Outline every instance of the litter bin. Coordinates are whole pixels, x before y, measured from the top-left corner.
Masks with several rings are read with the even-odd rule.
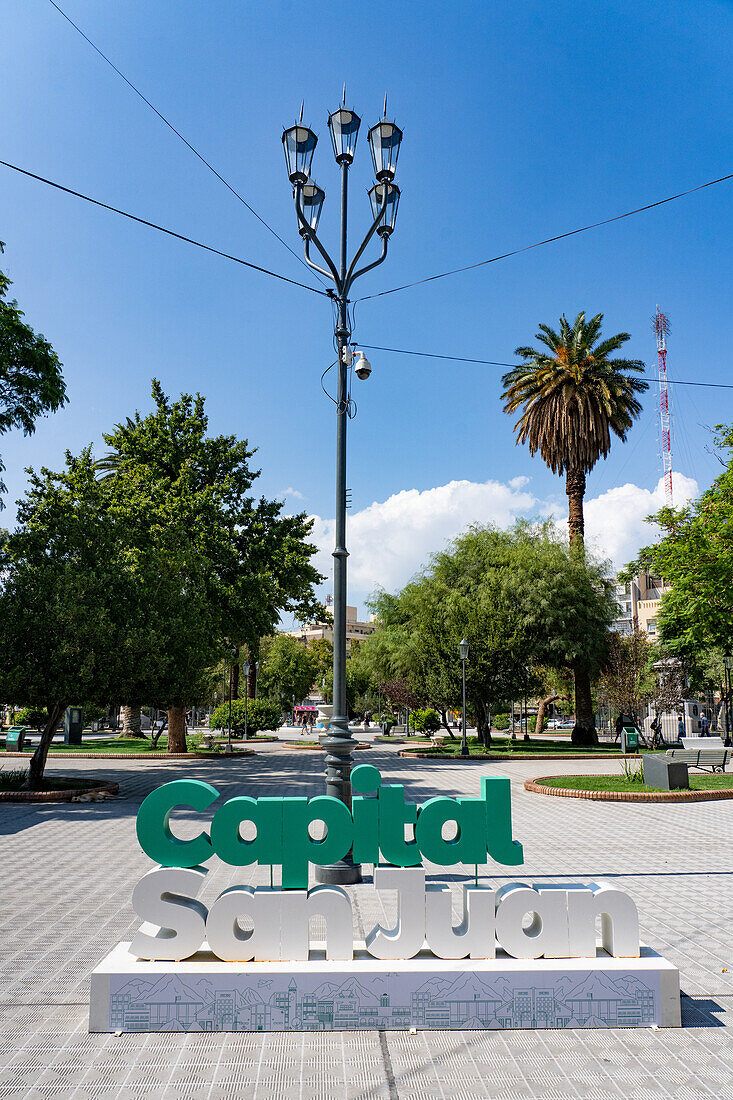
[[[623,742],[622,751],[627,752],[638,752],[638,732],[635,728],[623,726]]]
[[[78,745],[82,745],[83,717],[83,712],[81,707],[70,707],[66,709],[64,719],[64,742],[67,744]]]
[[[6,752],[19,752],[23,750],[26,731],[26,727],[12,727],[7,731],[6,742]]]

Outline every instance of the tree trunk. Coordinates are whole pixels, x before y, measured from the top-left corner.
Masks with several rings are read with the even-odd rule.
[[[590,676],[587,667],[583,664],[578,664],[574,668],[575,716],[575,725],[572,731],[571,740],[574,745],[587,746],[598,745],[598,740],[592,703]]]
[[[122,705],[121,709],[122,729],[119,735],[121,737],[126,737],[141,738],[141,706]]]
[[[250,656],[249,660],[250,670],[248,680],[248,695],[250,699],[256,699],[257,677],[257,670],[256,665],[257,661],[253,651],[250,651]]]
[[[168,753],[184,753],[187,751],[185,716],[186,712],[185,707],[179,706],[168,708]]]
[[[488,748],[491,744],[491,726],[490,713],[481,699],[473,703],[474,710],[476,714],[477,728],[477,735],[484,747]]]
[[[48,752],[60,720],[66,709],[66,702],[61,702],[48,705],[49,719],[45,726],[39,743],[30,762],[28,777],[22,789],[31,790],[41,790]]]
[[[454,740],[456,739],[454,734],[451,728],[449,727],[447,719],[447,714],[445,709],[440,709],[441,725],[446,731],[451,739]]]
[[[535,729],[535,736],[538,736],[542,731],[547,706],[560,697],[556,693],[539,700],[537,717]]]
[[[586,477],[583,470],[575,468],[566,472],[566,493],[568,497],[569,515],[569,542],[571,550],[577,550],[582,551],[584,543],[584,517],[583,504],[586,485]]]
[[[231,687],[232,699],[238,699],[240,688],[240,648],[237,644],[235,654],[233,657],[233,662],[231,676]]]

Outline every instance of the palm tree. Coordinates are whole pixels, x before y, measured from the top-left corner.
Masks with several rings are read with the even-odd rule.
[[[514,353],[525,361],[502,376],[504,411],[510,414],[523,410],[515,425],[516,443],[527,443],[531,454],[538,452],[554,474],[565,475],[569,509],[569,539],[572,552],[584,554],[584,501],[586,477],[600,457],[606,457],[611,449],[611,432],[623,441],[642,407],[637,395],[648,389],[648,383],[634,375],[645,371],[642,361],[610,358],[631,336],[623,332],[599,342],[603,315],[599,313],[586,323],[584,312],[580,312],[571,326],[563,314],[558,332],[541,323],[536,338],[545,348],[518,347]],[[572,734],[575,743],[592,743],[596,740],[591,698],[589,669],[581,664],[575,667],[576,725]]]

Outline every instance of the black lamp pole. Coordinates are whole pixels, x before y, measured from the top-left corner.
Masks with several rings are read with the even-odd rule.
[[[326,750],[326,791],[351,807],[351,782],[352,751],[356,743],[349,732],[346,693],[346,619],[347,585],[346,512],[346,464],[347,422],[351,409],[349,370],[352,362],[348,308],[350,290],[355,280],[386,260],[389,238],[395,225],[400,189],[393,183],[402,131],[386,117],[386,96],[384,116],[368,133],[377,182],[369,193],[374,221],[349,264],[347,244],[348,173],[353,160],[361,118],[345,107],[345,88],[343,106],[329,116],[328,122],[335,158],[340,167],[340,240],[337,264],[332,260],[316,233],[325,194],[310,178],[310,166],[318,138],[302,121],[302,106],[300,122],[285,130],[282,137],[289,177],[294,189],[295,207],[307,263],[335,285],[329,294],[336,305],[337,397],[336,510],[334,560],[334,597],[333,712],[323,744]],[[338,864],[316,868],[317,880],[329,884],[352,884],[361,881],[361,871],[349,852]],[[376,260],[357,269],[357,264],[375,232],[382,240],[382,252]],[[357,377],[366,381],[372,369],[362,352],[356,366]],[[313,262],[309,254],[312,242],[325,262],[325,268]]]
[[[469,757],[469,751],[467,741],[466,708],[466,662],[468,655],[469,645],[465,636],[459,644],[459,653],[462,665],[462,730],[461,757]]]

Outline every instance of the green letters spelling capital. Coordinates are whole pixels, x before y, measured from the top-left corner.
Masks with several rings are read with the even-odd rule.
[[[137,816],[137,836],[144,853],[165,867],[192,867],[205,863],[214,853],[231,866],[257,864],[282,866],[282,886],[286,889],[307,889],[309,863],[324,865],[338,861],[353,847],[353,861],[377,864],[381,861],[400,867],[420,866],[423,858],[438,865],[485,864],[488,855],[499,864],[516,865],[523,863],[523,845],[512,839],[510,785],[507,777],[482,776],[480,798],[433,797],[421,805],[405,802],[403,785],[383,785],[379,771],[371,765],[358,765],[352,772],[352,810],[335,797],[234,797],[223,804],[213,817],[210,830],[188,840],[177,839],[170,827],[170,814],[176,806],[187,806],[201,814],[219,797],[219,792],[207,782],[187,779],[172,781],[154,790],[142,803]],[[326,825],[325,837],[313,840],[308,827],[317,820]],[[246,822],[255,826],[254,839],[243,839],[239,827]],[[443,827],[448,821],[456,824],[455,836],[449,840],[443,839]],[[405,840],[405,825],[414,826],[414,840]]]

